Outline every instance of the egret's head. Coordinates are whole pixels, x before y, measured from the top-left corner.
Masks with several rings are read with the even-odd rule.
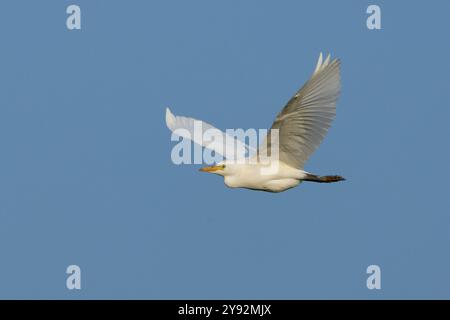
[[[204,167],[200,169],[200,171],[205,172],[217,174],[223,176],[225,176],[229,171],[228,165],[222,162],[212,166]]]

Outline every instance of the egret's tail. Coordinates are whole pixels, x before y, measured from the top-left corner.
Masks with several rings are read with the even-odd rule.
[[[307,181],[309,181],[321,183],[329,183],[343,181],[347,179],[337,175],[324,176],[320,176],[308,173],[306,176],[307,177],[302,180]]]

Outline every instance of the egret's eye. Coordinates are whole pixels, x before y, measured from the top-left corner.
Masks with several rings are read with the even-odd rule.
[[[225,169],[226,165],[224,164],[221,165],[222,170]]]

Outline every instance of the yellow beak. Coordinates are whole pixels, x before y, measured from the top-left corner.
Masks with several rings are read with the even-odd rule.
[[[206,172],[214,172],[220,170],[224,169],[223,168],[223,166],[207,166],[209,167],[204,167],[200,169],[199,170],[199,171]]]

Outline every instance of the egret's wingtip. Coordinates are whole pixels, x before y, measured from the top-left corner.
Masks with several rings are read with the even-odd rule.
[[[168,107],[166,107],[166,124],[169,129],[171,129],[171,127],[175,121],[175,117],[172,113]]]
[[[320,52],[319,57],[317,62],[316,67],[313,73],[313,75],[314,75],[319,72],[322,65],[323,60],[323,56],[322,52]]]
[[[326,58],[323,64],[325,68],[330,62],[331,57],[330,53],[328,53]]]

